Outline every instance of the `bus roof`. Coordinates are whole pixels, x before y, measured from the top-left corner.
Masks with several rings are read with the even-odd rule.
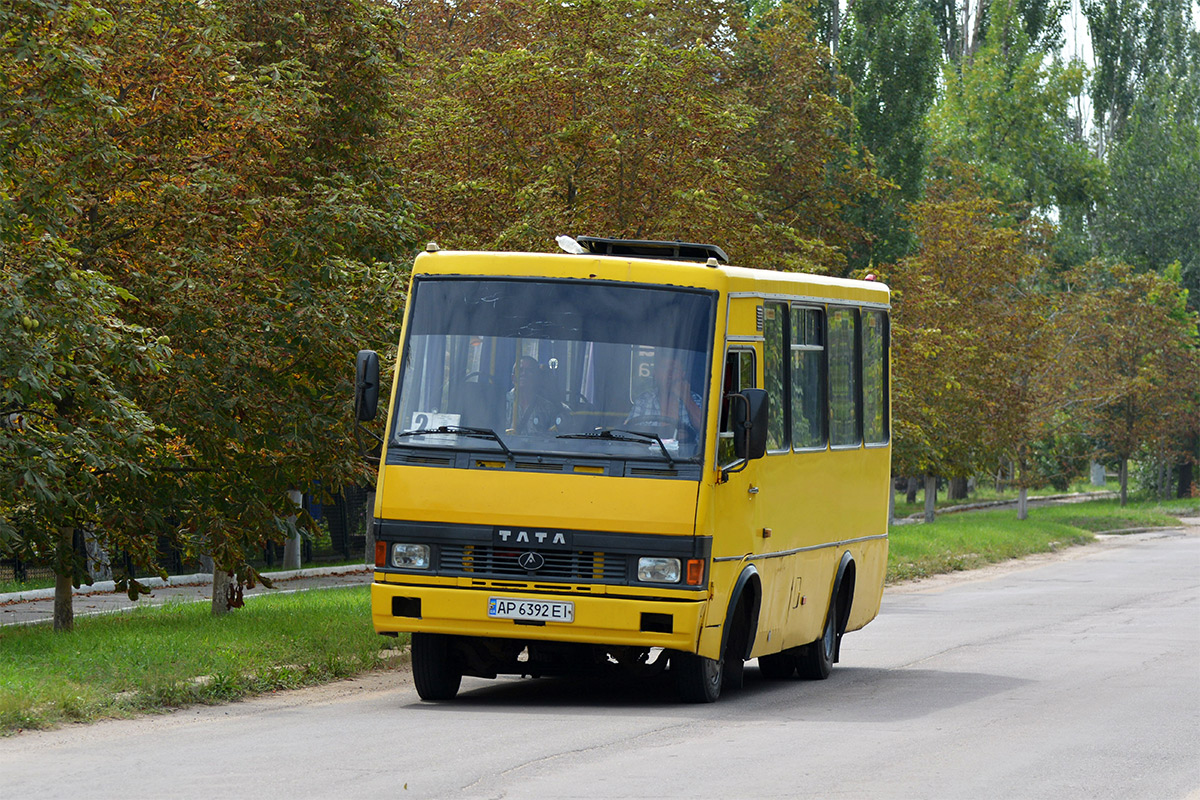
[[[725,265],[712,265],[690,261],[657,259],[638,256],[486,251],[444,251],[432,246],[417,257],[413,275],[477,276],[617,281],[713,290],[726,294],[756,294],[801,297],[889,305],[889,287],[879,282],[852,280],[808,273],[789,273]]]

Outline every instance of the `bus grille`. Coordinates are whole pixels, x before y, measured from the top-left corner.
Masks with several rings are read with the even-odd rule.
[[[517,560],[523,551],[495,548],[488,545],[455,545],[447,544],[440,547],[439,572],[444,575],[459,575],[488,579],[508,579],[512,578],[575,582],[627,582],[627,556],[595,551],[537,551],[544,559],[544,566],[532,571],[524,569]]]

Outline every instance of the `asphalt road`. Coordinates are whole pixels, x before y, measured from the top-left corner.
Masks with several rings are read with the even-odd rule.
[[[1055,556],[889,589],[879,620],[844,641],[843,659],[827,682],[766,682],[749,666],[746,689],[709,706],[677,705],[666,681],[467,680],[457,702],[421,704],[403,670],[226,706],[185,710],[167,715],[0,738],[0,797],[188,797],[717,798],[1200,798],[1200,527],[1172,532],[1115,537]]]

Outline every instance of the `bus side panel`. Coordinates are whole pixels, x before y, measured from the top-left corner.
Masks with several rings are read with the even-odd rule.
[[[727,483],[702,490],[701,502],[709,501],[712,511],[699,517],[712,520],[713,548],[714,561],[712,597],[700,652],[713,658],[718,651],[720,626],[734,583],[747,563],[753,564],[762,582],[762,602],[753,652],[756,656],[815,641],[822,629],[842,553],[849,551],[855,559],[856,583],[848,630],[861,628],[877,615],[886,571],[887,488],[890,468],[888,448],[770,454],[730,477]]]

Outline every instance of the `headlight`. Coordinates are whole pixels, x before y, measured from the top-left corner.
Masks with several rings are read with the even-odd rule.
[[[681,562],[678,558],[640,557],[638,563],[637,576],[640,581],[660,583],[679,583],[681,575]]]
[[[393,567],[412,569],[427,569],[430,564],[430,549],[428,545],[420,544],[398,543],[392,546],[391,563]]]

